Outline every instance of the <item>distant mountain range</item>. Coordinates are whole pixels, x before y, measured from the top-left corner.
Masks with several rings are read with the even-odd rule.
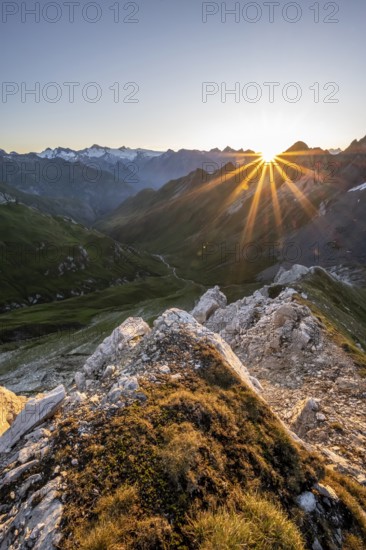
[[[165,151],[154,151],[140,148],[132,149],[125,147],[115,148],[103,147],[95,144],[92,147],[77,151],[59,147],[55,149],[47,149],[37,155],[41,158],[50,160],[61,159],[69,162],[95,166],[114,175],[117,181],[123,182],[132,187],[132,194],[145,187],[158,188],[171,179],[182,177],[197,168],[214,171],[219,167],[229,162],[245,162],[253,155],[255,151],[241,149],[237,150],[227,147],[222,150],[217,148],[207,151],[182,149],[178,151],[169,150]]]
[[[222,151],[215,149],[209,151],[187,150],[159,152],[142,149],[131,149],[124,147],[116,149],[94,145],[92,147],[78,151],[66,148],[47,149],[40,153],[19,154],[14,152],[10,153],[0,150],[0,182],[7,184],[24,193],[58,201],[58,212],[63,215],[68,207],[62,201],[73,201],[72,214],[78,221],[89,224],[112,210],[127,198],[146,188],[159,188],[169,180],[183,176],[198,168],[206,169],[212,172],[228,162],[241,163],[249,161],[253,152],[240,150],[236,151],[228,147]]]

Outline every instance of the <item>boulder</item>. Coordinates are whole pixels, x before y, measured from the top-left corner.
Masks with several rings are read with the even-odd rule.
[[[317,423],[317,414],[320,408],[319,401],[312,398],[308,398],[298,403],[295,408],[293,414],[293,419],[291,423],[291,429],[300,437],[304,437],[309,429],[313,428]]]
[[[314,494],[310,492],[304,492],[297,498],[297,502],[301,509],[302,508],[305,512],[309,513],[314,512],[316,508],[316,500]]]
[[[292,304],[284,304],[275,311],[273,315],[273,321],[275,328],[281,327],[288,321],[294,323],[297,319],[297,312],[295,308]]]
[[[191,314],[198,322],[203,323],[208,320],[216,310],[226,307],[227,303],[227,299],[225,295],[221,292],[218,286],[216,286],[213,288],[208,290],[200,299],[198,303],[192,311]]]

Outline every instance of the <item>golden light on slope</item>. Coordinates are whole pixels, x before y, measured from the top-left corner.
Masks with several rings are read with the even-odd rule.
[[[227,194],[223,193],[223,199],[216,215],[215,224],[219,218],[226,224],[229,216],[243,212],[242,228],[239,239],[240,246],[256,243],[253,239],[258,239],[260,234],[264,233],[271,217],[269,212],[273,213],[273,228],[277,233],[276,238],[282,239],[289,224],[289,212],[295,212],[294,201],[298,204],[300,210],[299,215],[316,221],[317,213],[317,207],[313,205],[307,191],[311,182],[322,181],[317,170],[308,162],[309,152],[305,151],[279,153],[273,148],[267,147],[260,153],[242,153],[242,161],[239,155],[237,162],[231,162],[212,173],[205,174],[203,184],[192,188],[190,192],[185,195],[185,200],[194,197],[198,200],[206,193],[217,193],[222,185],[227,186]],[[296,215],[292,218],[296,223]],[[307,162],[302,162],[301,157]]]
[[[274,225],[277,230],[279,239],[283,236],[286,201],[296,201],[305,215],[310,219],[317,215],[317,209],[306,195],[304,184],[316,178],[316,174],[313,168],[286,159],[287,153],[277,154],[273,148],[268,147],[256,156],[256,161],[249,163],[255,166],[253,171],[247,171],[247,176],[229,197],[229,202],[235,202],[238,193],[247,190],[248,194],[246,213],[241,240],[241,246],[252,241],[256,225],[262,229],[268,218],[268,211],[263,210],[263,206],[268,205],[268,199],[272,204],[272,209],[274,217]],[[308,151],[298,151],[296,157],[308,157]],[[245,198],[243,197],[243,207],[245,208]],[[228,207],[226,201],[224,208]],[[259,174],[259,180],[255,178]]]

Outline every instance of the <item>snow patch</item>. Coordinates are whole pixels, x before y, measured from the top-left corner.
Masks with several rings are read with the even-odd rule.
[[[362,191],[366,190],[366,183],[364,183],[360,185],[349,190],[348,192],[353,192]]]

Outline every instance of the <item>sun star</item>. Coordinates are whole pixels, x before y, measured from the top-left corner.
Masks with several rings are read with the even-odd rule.
[[[277,153],[275,149],[270,147],[266,147],[260,152],[263,162],[267,163],[271,163],[274,162],[276,157]]]

